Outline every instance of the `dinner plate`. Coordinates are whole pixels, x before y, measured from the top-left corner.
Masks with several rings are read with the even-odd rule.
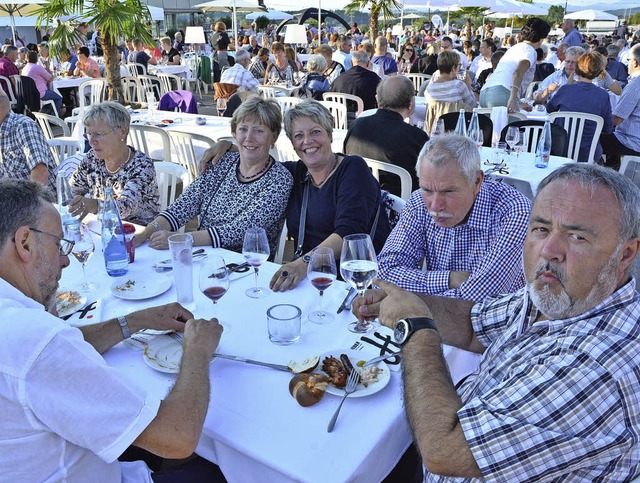
[[[180,364],[183,352],[182,343],[167,335],[159,335],[147,343],[143,353],[143,357],[146,364],[150,367],[158,371],[166,373],[178,373],[180,368]]]
[[[164,276],[158,276],[146,278],[142,277],[130,277],[124,276],[113,282],[110,288],[113,295],[126,300],[141,300],[151,298],[162,294],[168,290],[171,286],[171,278]]]
[[[370,384],[367,388],[363,384],[359,383],[356,391],[348,396],[351,398],[365,397],[377,393],[386,387],[390,380],[390,371],[386,364],[382,363],[377,366],[383,371],[378,376],[378,381]],[[356,364],[360,361],[365,362],[371,358],[359,351],[355,351],[348,349],[341,349],[326,352],[321,355],[318,367],[315,372],[320,372],[324,374],[322,370],[322,363],[324,358],[332,356],[338,359],[341,354],[346,354],[355,368],[359,370],[361,368]],[[341,397],[344,396],[344,390],[333,385],[329,384],[326,389],[327,393]]]
[[[56,293],[56,307],[59,317],[65,317],[72,314],[76,311],[84,307],[88,300],[86,296],[81,295],[76,291],[63,291]],[[61,297],[71,294],[72,298],[66,301],[61,300]]]

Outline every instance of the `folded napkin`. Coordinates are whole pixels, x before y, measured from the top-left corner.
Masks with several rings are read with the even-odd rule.
[[[491,118],[493,125],[493,131],[492,142],[499,142],[501,133],[503,129],[508,123],[508,112],[507,107],[502,106],[498,107],[492,107]]]

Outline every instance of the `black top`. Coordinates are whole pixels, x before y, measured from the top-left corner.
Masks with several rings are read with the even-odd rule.
[[[419,73],[433,75],[438,68],[437,65],[437,55],[426,55],[421,57],[412,64],[410,71],[410,73]]]
[[[411,174],[412,180],[412,190],[417,189],[419,184],[415,169],[417,158],[420,151],[429,138],[426,132],[405,122],[397,112],[385,109],[379,109],[376,113],[370,116],[360,117],[355,120],[347,132],[344,143],[344,153],[352,155],[357,155],[393,164],[403,168]],[[380,183],[382,188],[397,196],[401,195],[399,178],[393,174],[380,173]]]
[[[179,56],[180,55],[178,51],[174,48],[173,47],[168,51],[170,52],[167,52],[163,50],[162,52],[162,56],[163,60],[170,61],[172,61],[175,56]]]
[[[377,87],[381,80],[377,74],[361,66],[356,65],[339,75],[334,81],[332,85],[331,91],[359,96],[363,101],[365,110],[376,108],[377,104],[375,96]],[[355,106],[348,105],[348,109],[351,113],[356,111]]]
[[[304,254],[317,246],[334,232],[342,237],[350,234],[369,233],[381,202],[381,195],[378,183],[363,159],[356,156],[346,156],[325,184],[318,188],[309,183],[309,197],[303,246]],[[290,196],[286,214],[288,234],[294,238],[296,248],[305,182],[308,172],[306,165],[301,161],[284,163],[285,167],[290,171],[294,179],[293,188]],[[381,250],[390,231],[387,212],[381,207],[373,242],[377,253]]]

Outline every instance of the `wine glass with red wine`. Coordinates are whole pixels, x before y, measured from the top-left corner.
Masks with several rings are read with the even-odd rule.
[[[229,273],[225,262],[223,258],[219,256],[208,256],[203,262],[200,272],[199,283],[200,289],[206,297],[213,301],[214,306],[213,317],[217,317],[216,312],[216,307],[219,300],[227,291],[229,287]]]
[[[308,319],[312,322],[319,324],[327,324],[333,322],[334,315],[326,311],[322,310],[324,291],[330,287],[336,278],[337,272],[334,251],[328,247],[317,247],[312,252],[307,271],[307,276],[311,283],[319,292],[318,310],[309,314]]]

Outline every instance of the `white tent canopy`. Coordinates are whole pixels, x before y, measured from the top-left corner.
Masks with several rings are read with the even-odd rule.
[[[617,21],[618,17],[603,11],[595,10],[591,9],[586,9],[568,14],[563,17],[567,19],[578,20],[590,20],[588,21],[600,20]]]
[[[268,19],[277,20],[288,20],[293,18],[293,15],[280,11],[271,9],[267,12],[255,12],[250,14],[246,16],[247,19],[252,20],[256,20],[258,17],[263,16],[267,17]]]

